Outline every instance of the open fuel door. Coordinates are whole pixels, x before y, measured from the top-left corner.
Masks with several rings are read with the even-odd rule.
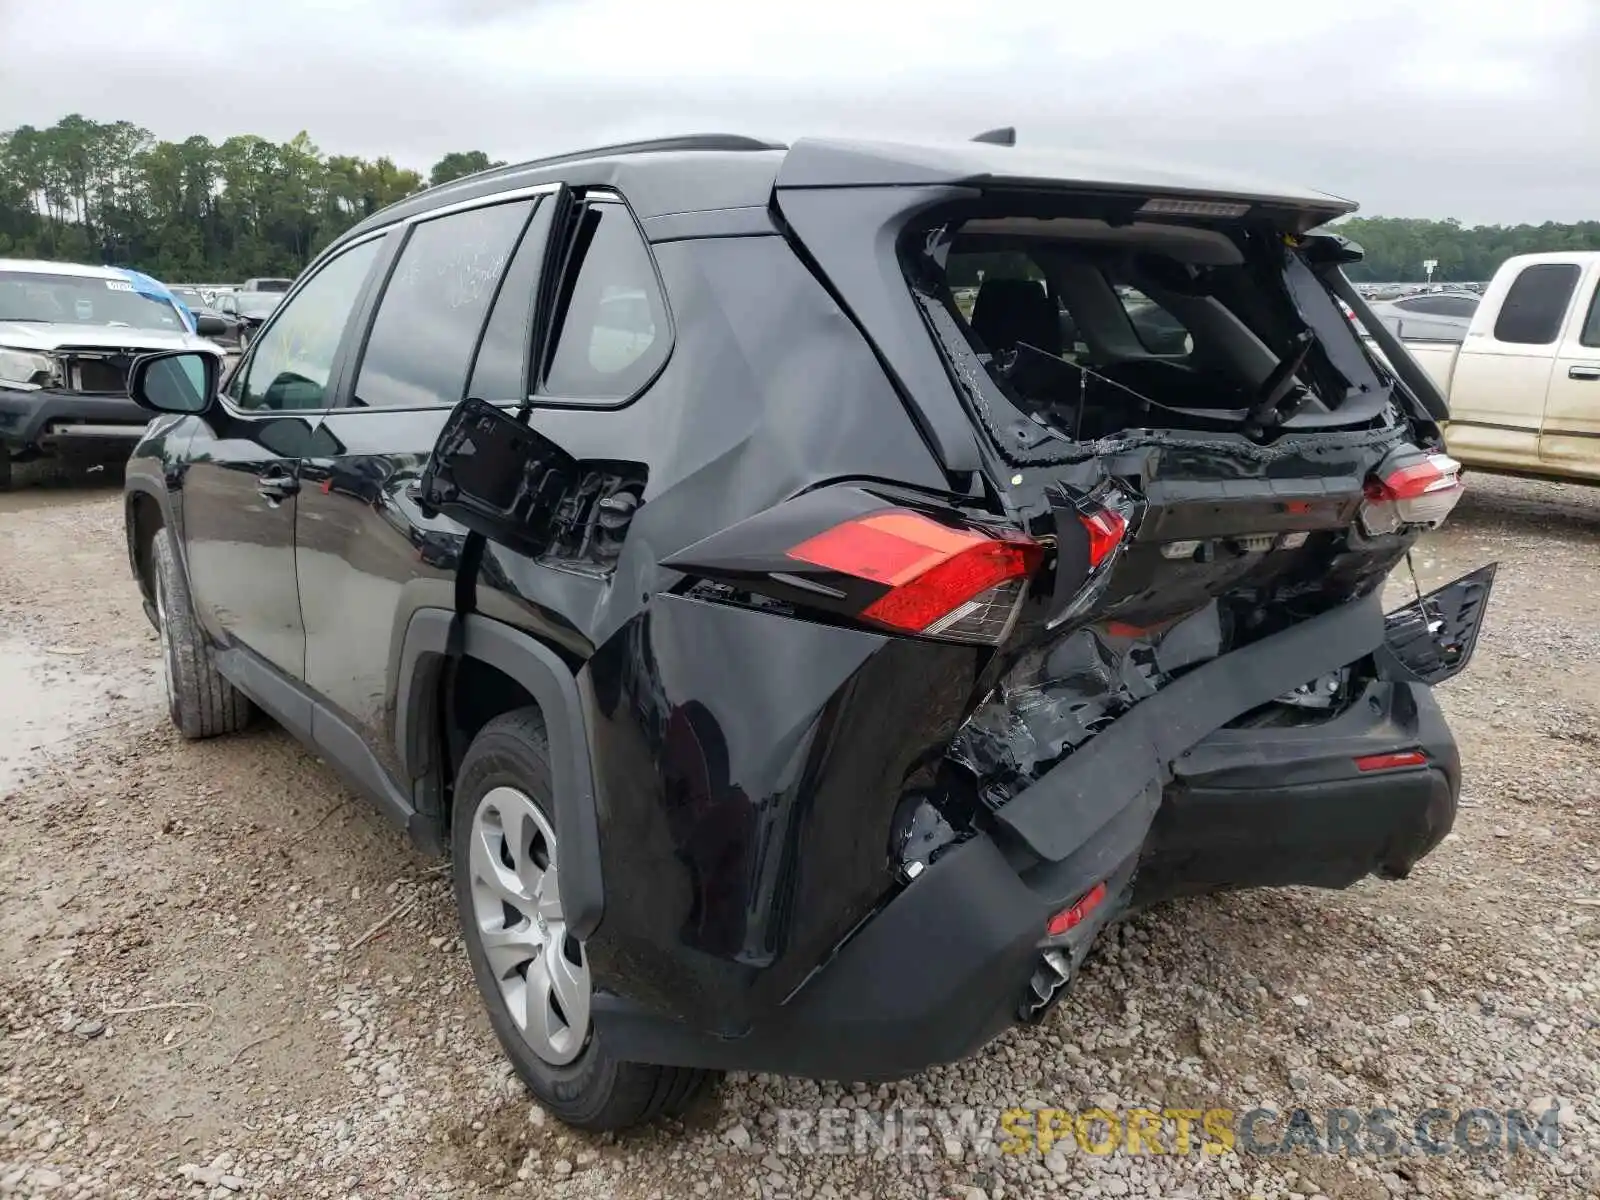
[[[427,510],[445,515],[488,540],[536,557],[548,548],[554,523],[563,501],[577,485],[580,464],[571,455],[527,425],[485,401],[469,398],[458,404],[441,431],[420,481],[417,500]]]
[[[457,405],[443,427],[419,483],[415,497],[425,511],[446,515],[489,543],[501,545],[545,564],[592,574],[606,574],[614,567],[630,520],[642,501],[646,473],[645,464],[610,460],[579,460],[516,416],[482,400],[468,398]]]

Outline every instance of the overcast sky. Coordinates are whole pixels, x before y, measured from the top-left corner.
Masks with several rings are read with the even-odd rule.
[[[167,139],[252,132],[281,141],[305,129],[324,152],[388,156],[424,172],[446,150],[479,148],[511,160],[612,141],[677,132],[736,131],[783,139],[814,133],[957,138],[1010,123],[1028,143],[1157,155],[1305,184],[1356,199],[1368,215],[1456,217],[1468,223],[1600,218],[1600,0],[1335,0],[1335,4],[1204,0],[791,0],[82,0],[0,0],[0,127],[49,123],[74,110],[99,120],[128,119]]]

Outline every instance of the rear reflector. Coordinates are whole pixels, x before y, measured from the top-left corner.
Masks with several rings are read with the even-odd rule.
[[[1354,760],[1358,771],[1367,772],[1426,766],[1428,762],[1427,756],[1418,750],[1367,755]]]
[[[1453,509],[1465,489],[1460,477],[1461,464],[1446,454],[1430,453],[1382,476],[1370,479],[1364,488],[1366,500],[1361,509],[1361,523],[1369,535],[1390,534],[1406,524],[1433,528],[1441,524]]]
[[[1073,905],[1054,914],[1047,923],[1047,936],[1059,936],[1069,931],[1087,918],[1104,899],[1107,893],[1105,882],[1099,882]]]
[[[790,558],[886,586],[890,589],[859,613],[863,619],[899,631],[963,641],[999,642],[1009,629],[1026,582],[1044,554],[1041,546],[1023,537],[952,528],[909,510],[894,510],[854,519],[814,536],[787,552]]]

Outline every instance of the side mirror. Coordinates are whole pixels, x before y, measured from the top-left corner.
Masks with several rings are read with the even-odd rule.
[[[169,351],[140,356],[132,364],[129,377],[129,392],[136,403],[157,413],[200,414],[209,409],[217,396],[221,364],[219,356],[211,353],[192,351]]]
[[[225,335],[229,329],[228,322],[220,316],[207,313],[208,314],[196,314],[196,331],[199,336],[206,337],[213,337]]]

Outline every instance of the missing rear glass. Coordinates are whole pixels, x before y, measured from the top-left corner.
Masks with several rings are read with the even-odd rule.
[[[992,199],[986,211],[924,230],[903,242],[902,264],[959,385],[1002,452],[1017,464],[1073,458],[1071,445],[1148,436],[1242,434],[1265,444],[1285,429],[1362,428],[1385,416],[1389,397],[1323,287],[1282,237],[1234,222],[1110,221],[1083,216],[1010,216]]]

